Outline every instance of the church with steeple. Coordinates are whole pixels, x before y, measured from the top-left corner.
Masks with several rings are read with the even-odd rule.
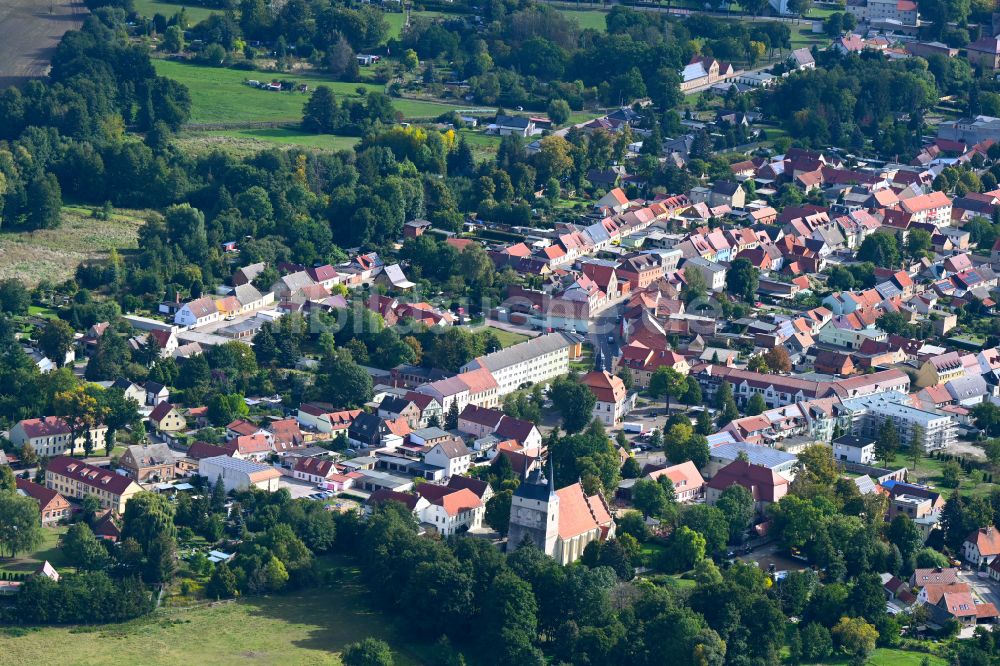
[[[598,494],[586,496],[579,481],[556,491],[554,484],[554,475],[551,469],[546,473],[541,469],[536,469],[515,491],[512,499],[510,521],[508,533],[508,550],[514,550],[526,539],[564,566],[581,558],[584,548],[592,541],[614,537],[615,525],[611,511],[603,497]]]

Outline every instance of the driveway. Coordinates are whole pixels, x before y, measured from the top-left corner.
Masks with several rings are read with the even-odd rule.
[[[983,576],[974,571],[960,570],[959,575],[960,581],[968,584],[973,593],[974,597],[979,601],[992,603],[1000,609],[1000,592],[996,583],[990,579],[984,569]]]
[[[278,483],[279,488],[287,489],[290,493],[293,499],[302,498],[306,497],[311,494],[318,492],[314,485],[288,476],[283,475]]]

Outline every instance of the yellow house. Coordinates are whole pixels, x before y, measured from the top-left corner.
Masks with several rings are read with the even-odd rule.
[[[150,422],[159,432],[177,432],[183,430],[186,426],[186,421],[184,417],[173,405],[168,402],[162,402],[155,407],[148,417]]]

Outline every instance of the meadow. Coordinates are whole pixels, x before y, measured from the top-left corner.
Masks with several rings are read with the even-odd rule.
[[[173,60],[155,60],[154,64],[158,74],[177,80],[188,87],[192,100],[191,124],[271,122],[297,122],[301,120],[303,108],[309,95],[298,92],[270,92],[245,85],[247,80],[269,81],[274,80],[288,80],[306,84],[313,88],[320,85],[328,86],[336,95],[344,97],[358,97],[358,89],[383,92],[384,86],[377,84],[336,81],[320,73],[302,72],[251,71],[212,67]],[[418,100],[394,99],[392,104],[407,118],[435,117],[458,107],[446,104]]]
[[[0,666],[33,663],[59,663],[65,666],[105,664],[113,653],[114,662],[121,665],[152,666],[192,663],[221,665],[253,663],[260,664],[303,665],[340,664],[339,653],[350,643],[369,636],[386,640],[393,647],[396,666],[413,666],[425,662],[397,632],[392,621],[370,607],[367,590],[359,583],[359,571],[348,566],[342,569],[348,579],[334,588],[324,587],[277,596],[248,598],[235,601],[163,608],[151,616],[120,625],[101,625],[89,627],[51,627],[0,631]]]
[[[178,2],[172,2],[164,0],[134,0],[135,11],[140,15],[151,19],[156,13],[170,18],[183,9],[191,25],[200,22],[211,16],[222,11],[188,3]]]
[[[56,284],[74,276],[77,265],[85,261],[106,258],[112,249],[124,250],[137,248],[138,229],[146,221],[142,214],[117,210],[110,220],[101,220],[91,217],[91,208],[66,206],[62,212],[62,223],[59,228],[25,232],[0,232],[0,279],[15,277],[20,278],[31,288],[45,278]]]

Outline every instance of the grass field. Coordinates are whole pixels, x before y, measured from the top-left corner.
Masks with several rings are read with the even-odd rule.
[[[352,137],[328,135],[317,135],[290,128],[273,128],[267,129],[228,130],[219,133],[220,135],[269,143],[298,145],[326,150],[350,150],[359,142],[359,137]]]
[[[83,261],[106,257],[111,249],[134,249],[137,245],[137,232],[145,220],[135,214],[117,214],[107,221],[90,218],[90,209],[66,206],[63,210],[63,222],[59,228],[29,232],[0,232],[0,279],[16,276],[32,287],[45,278],[57,284],[73,276],[78,265]]]
[[[311,589],[305,592],[187,608],[164,608],[150,617],[125,624],[90,627],[50,627],[24,632],[16,629],[0,635],[0,664],[59,663],[68,666],[106,664],[113,652],[115,664],[151,666],[192,663],[220,665],[252,663],[266,665],[299,665],[340,664],[339,653],[347,644],[370,636],[387,640],[393,648],[397,666],[408,666],[425,663],[395,631],[391,621],[371,608],[367,600],[367,590],[357,583],[358,573],[353,571],[349,581],[334,588]]]
[[[492,327],[486,327],[496,335],[501,345],[505,348],[529,339],[529,336],[522,334]]]
[[[301,120],[303,107],[308,99],[308,95],[295,92],[269,92],[249,87],[244,82],[250,79],[263,80],[282,79],[298,81],[313,86],[326,85],[338,96],[357,97],[357,89],[363,88],[369,91],[383,91],[382,85],[334,81],[320,74],[249,71],[208,67],[178,61],[156,60],[154,64],[158,73],[183,83],[189,88],[192,99],[191,123],[292,122]],[[435,117],[458,107],[441,103],[404,99],[394,99],[393,104],[406,118]],[[292,140],[288,133],[257,137],[287,143],[305,143],[304,139]]]
[[[189,88],[192,99],[192,112],[191,123],[209,123],[267,121],[299,121],[308,95],[295,92],[270,92],[248,87],[244,82],[250,79],[270,81],[277,78],[299,81],[314,86],[322,84],[330,87],[336,95],[357,96],[356,90],[361,87],[374,91],[382,91],[382,86],[370,84],[346,83],[311,74],[246,71],[209,67],[176,61],[156,60],[154,64],[158,74],[177,80]]]
[[[389,26],[389,30],[386,42],[389,39],[400,39],[405,21],[405,13],[401,12],[385,12],[385,18]],[[411,11],[411,21],[416,19],[425,18],[433,18],[437,17],[448,16],[448,14],[440,11]]]
[[[575,20],[581,29],[593,29],[602,32],[606,31],[607,27],[605,18],[608,12],[597,10],[582,10],[560,9],[561,13],[568,18]]]
[[[135,11],[140,15],[151,19],[157,13],[169,18],[183,9],[191,25],[201,22],[213,14],[221,12],[212,9],[196,5],[160,0],[134,0]]]
[[[58,570],[63,569],[68,565],[59,546],[59,539],[69,528],[64,526],[51,528],[43,528],[43,543],[33,552],[20,555],[15,559],[0,558],[0,570],[11,572],[34,572],[44,561],[48,561]]]
[[[923,659],[927,659],[930,666],[946,666],[947,662],[943,659],[933,655],[917,652],[911,652],[897,649],[883,648],[878,648],[872,654],[866,663],[870,666],[921,666]],[[843,665],[849,664],[851,660],[845,659],[828,662],[832,664]]]

